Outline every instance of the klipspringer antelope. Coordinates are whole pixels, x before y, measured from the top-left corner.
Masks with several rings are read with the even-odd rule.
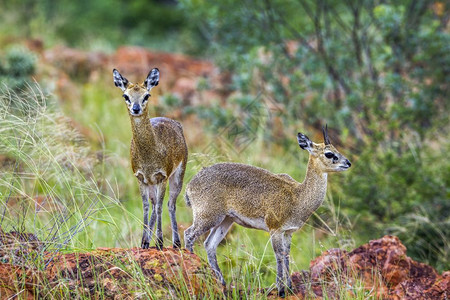
[[[303,226],[307,220],[319,206],[323,203],[326,192],[328,173],[348,170],[351,165],[350,161],[337,151],[335,147],[331,144],[328,136],[327,129],[323,128],[324,143],[315,144],[305,135],[299,132],[297,137],[300,148],[309,151],[309,160],[305,179],[301,184],[287,174],[274,174],[264,169],[248,165],[236,163],[219,163],[203,169],[197,174],[193,178],[187,186],[185,198],[188,205],[192,207],[193,215],[193,225],[184,232],[186,249],[193,251],[193,243],[201,234],[211,231],[204,243],[209,263],[220,281],[225,286],[225,281],[217,262],[216,253],[217,247],[234,222],[246,227],[269,231],[273,249],[275,253],[277,265],[277,275],[276,279],[279,296],[285,297],[285,286],[291,289],[291,282],[289,272],[289,258],[292,234]]]
[[[171,222],[173,246],[180,248],[181,244],[176,221],[176,200],[182,188],[188,154],[187,148],[181,124],[171,119],[161,117],[148,119],[148,103],[151,89],[158,85],[160,74],[158,68],[153,68],[142,84],[132,84],[115,69],[113,71],[114,84],[123,91],[123,96],[131,122],[132,136],[130,152],[132,169],[134,174],[138,179],[140,192],[142,198],[144,215],[143,222],[143,233],[141,247],[148,248],[152,237],[154,227],[156,222],[156,247],[161,250],[163,246],[162,227],[162,207],[168,180],[169,183],[169,196],[168,205]],[[149,198],[152,205],[152,212],[149,220]]]

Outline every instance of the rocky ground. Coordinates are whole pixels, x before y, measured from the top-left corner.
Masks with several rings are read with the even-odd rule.
[[[291,275],[295,294],[293,299],[309,297],[314,298],[319,298],[326,294],[329,298],[336,299],[344,295],[351,297],[358,290],[364,289],[367,297],[373,299],[446,299],[450,298],[450,271],[445,272],[441,275],[437,273],[435,269],[425,264],[413,260],[407,256],[405,247],[396,236],[385,236],[380,239],[371,241],[349,252],[339,249],[332,249],[325,252],[311,262],[309,271],[296,272]]]
[[[196,297],[219,298],[223,297],[220,286],[213,278],[207,263],[194,254],[184,250],[165,248],[162,252],[155,249],[138,249],[100,248],[91,252],[77,253],[58,253],[44,251],[43,243],[31,234],[8,233],[0,232],[0,298],[4,299],[19,295],[23,298],[32,299],[39,297],[63,298],[83,295],[90,298],[121,299],[134,299],[150,295],[155,298],[167,299]],[[329,250],[310,262],[310,270],[292,273],[294,295],[288,295],[288,299],[321,299],[325,294],[333,299],[364,293],[369,298],[396,299],[448,299],[450,295],[450,271],[439,274],[430,266],[413,260],[406,255],[406,248],[396,236],[386,236],[380,239],[371,241],[349,252],[338,249]],[[271,299],[277,298],[276,291],[272,290],[267,296]],[[265,294],[263,290],[254,293]]]
[[[39,298],[74,299],[79,297],[97,299],[133,299],[150,297],[160,299],[172,299],[209,296],[220,297],[222,293],[207,264],[194,254],[188,251],[169,248],[159,251],[154,248],[147,249],[133,248],[129,249],[113,248],[99,248],[91,252],[71,253],[61,253],[44,250],[45,246],[31,234],[20,234],[16,232],[5,233],[0,231],[0,299],[13,298],[18,295],[22,298],[31,299]]]

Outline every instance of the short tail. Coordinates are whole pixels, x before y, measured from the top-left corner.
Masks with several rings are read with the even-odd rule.
[[[185,194],[185,201],[187,206],[190,207],[191,207],[191,203],[188,196],[187,191]]]

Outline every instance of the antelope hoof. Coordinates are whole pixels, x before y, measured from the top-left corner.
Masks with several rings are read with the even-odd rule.
[[[141,244],[141,248],[144,249],[148,249],[149,247],[149,241],[147,241],[147,240],[143,238]]]
[[[163,251],[163,244],[162,240],[158,240],[156,243],[156,248],[161,251],[162,249]]]
[[[285,296],[285,292],[284,288],[280,289],[278,292],[278,296],[282,298],[285,298],[286,294]]]

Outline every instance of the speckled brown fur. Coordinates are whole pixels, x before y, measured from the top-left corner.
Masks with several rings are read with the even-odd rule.
[[[143,117],[144,124],[137,126],[132,119],[132,127],[133,137],[131,142],[130,153],[131,162],[133,173],[135,173],[140,169],[148,180],[148,184],[152,185],[160,183],[153,179],[153,175],[163,169],[166,174],[172,174],[175,168],[181,163],[186,166],[187,158],[187,147],[184,138],[182,127],[180,123],[171,119],[161,117],[149,119]],[[147,115],[146,108],[143,115]]]
[[[144,231],[142,241],[142,248],[148,248],[155,223],[157,224],[156,235],[157,239],[156,244],[159,249],[163,248],[161,222],[162,204],[167,184],[169,181],[169,211],[171,219],[173,240],[173,247],[181,247],[175,214],[177,197],[181,190],[188,156],[188,152],[181,124],[171,119],[161,117],[148,119],[148,105],[151,89],[159,84],[159,70],[155,68],[151,70],[143,84],[132,84],[116,70],[113,70],[114,83],[117,87],[121,88],[130,119],[132,132],[133,133],[130,150],[131,165],[134,174],[138,180],[144,208]],[[152,204],[152,215],[148,220],[149,204],[149,199]]]
[[[270,232],[273,247],[277,257],[277,283],[280,295],[284,295],[284,278],[289,276],[287,272],[291,237],[292,233],[302,227],[307,220],[322,203],[326,194],[327,176],[329,172],[344,171],[350,167],[350,162],[333,147],[327,140],[327,134],[324,129],[325,143],[319,144],[312,143],[305,135],[299,133],[298,140],[300,147],[310,152],[308,167],[305,180],[300,184],[287,174],[274,174],[264,169],[237,163],[219,163],[203,169],[191,180],[186,189],[186,198],[193,211],[193,225],[185,231],[185,240],[187,249],[192,251],[192,245],[196,238],[209,230],[212,230],[205,243],[209,262],[221,281],[225,284],[216,260],[216,250],[218,244],[223,238],[233,222],[237,223],[246,227],[264,230]],[[291,283],[288,278],[288,288]]]

